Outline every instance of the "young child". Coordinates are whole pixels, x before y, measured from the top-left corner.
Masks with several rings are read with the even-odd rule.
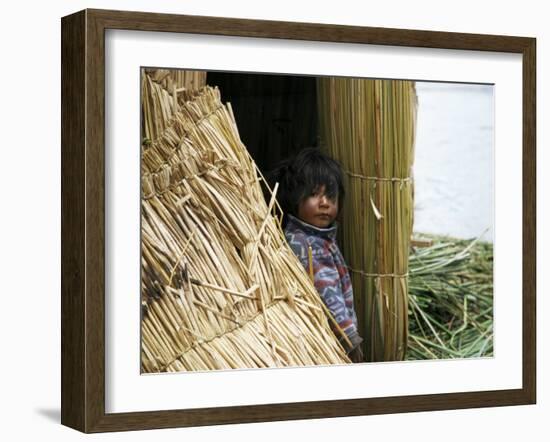
[[[345,262],[336,242],[337,225],[335,221],[344,198],[344,191],[341,168],[338,163],[315,148],[308,148],[299,152],[294,158],[282,163],[271,175],[271,180],[279,182],[278,199],[286,215],[285,236],[290,246],[305,268],[313,277],[314,284],[322,300],[333,316],[347,339],[339,332],[334,331],[353,362],[363,362],[361,346],[362,339],[358,333],[357,320],[354,308],[351,281]]]

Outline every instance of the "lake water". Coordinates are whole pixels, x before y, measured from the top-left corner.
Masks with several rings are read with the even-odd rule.
[[[417,82],[418,110],[415,162],[414,166],[415,198],[415,209],[414,232],[448,235],[460,238],[474,238],[482,235],[483,240],[493,242],[494,204],[494,87],[486,85],[472,85]]]

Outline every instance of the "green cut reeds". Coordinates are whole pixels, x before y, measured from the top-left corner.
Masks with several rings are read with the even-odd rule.
[[[273,196],[268,204],[261,189],[265,182],[240,139],[230,105],[221,104],[219,91],[208,86],[190,95],[190,100],[178,103],[178,108],[171,114],[162,110],[170,107],[171,96],[156,88],[145,89],[153,95],[142,101],[158,104],[143,110],[151,121],[164,120],[152,126],[163,128],[142,152],[142,372],[245,368],[350,363],[348,357],[331,330],[321,302],[307,274],[287,244],[279,224],[280,213]]]
[[[431,235],[423,235],[429,237],[433,243],[430,247],[416,249],[411,253],[409,263],[409,303],[409,344],[408,359],[441,359],[464,358],[493,356],[493,247],[491,243],[474,240],[469,241]]]
[[[326,77],[318,79],[318,100],[321,138],[321,147],[342,164],[345,174],[346,197],[341,219],[341,242],[343,253],[350,269],[360,330],[365,340],[364,351],[368,361],[403,360],[406,355],[408,324],[408,258],[413,219],[413,189],[411,173],[413,164],[417,101],[414,83],[409,81],[375,80]]]

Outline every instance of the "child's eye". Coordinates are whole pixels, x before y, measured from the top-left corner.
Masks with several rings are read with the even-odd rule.
[[[325,197],[329,200],[333,202],[336,200],[336,196],[332,194],[324,193],[319,193],[318,196],[321,197]]]
[[[311,197],[315,197],[319,195],[320,195],[321,192],[317,189],[313,189],[315,190],[311,190],[308,196]]]
[[[326,197],[328,199],[333,202],[337,200],[337,195],[336,195],[332,193],[327,193],[324,187],[323,185],[323,187],[314,189],[310,192],[309,197],[318,198]]]

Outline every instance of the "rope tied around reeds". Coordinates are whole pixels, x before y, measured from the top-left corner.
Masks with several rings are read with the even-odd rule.
[[[404,184],[413,182],[413,177],[386,177],[368,176],[352,172],[348,170],[343,171],[350,177],[356,178],[367,181],[371,181],[384,183],[388,182],[393,183],[399,183]]]
[[[409,272],[403,273],[402,274],[396,273],[370,273],[360,270],[352,268],[348,266],[348,270],[354,273],[359,274],[365,277],[374,278],[408,278],[409,276]]]
[[[169,191],[183,184],[184,180],[188,182],[212,173],[220,171],[224,167],[230,167],[237,171],[241,171],[245,170],[232,160],[227,158],[222,158],[205,168],[199,172],[179,177],[179,180],[174,182],[169,178],[164,177],[167,170],[171,172],[171,169],[165,167],[165,171],[160,171],[144,174],[142,177],[142,182],[147,182],[141,185],[147,189],[147,193],[143,193],[142,199],[150,199],[156,196],[160,196]],[[252,179],[244,183],[245,186],[256,182]]]

